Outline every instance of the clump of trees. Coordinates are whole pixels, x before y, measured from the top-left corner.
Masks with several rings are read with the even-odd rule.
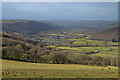
[[[51,54],[50,52],[49,58],[52,63],[57,64],[65,64],[67,62],[67,58],[66,55],[60,52],[61,53],[57,52],[52,52]]]
[[[67,53],[66,51],[66,53],[59,51],[52,51],[44,49],[38,48],[40,49],[36,48],[37,49],[33,48],[30,48],[26,47],[26,49],[23,49],[23,46],[17,45],[17,46],[13,48],[14,47],[3,48],[2,53],[3,55],[1,56],[5,59],[17,60],[22,61],[26,61],[38,63],[56,64],[75,64],[90,65],[105,66],[109,65],[114,66],[118,66],[117,63],[118,63],[116,58],[112,59],[109,57],[104,58],[99,56],[89,56],[85,54],[75,53]]]

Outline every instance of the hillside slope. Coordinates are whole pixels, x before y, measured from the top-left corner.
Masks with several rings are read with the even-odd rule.
[[[99,31],[91,36],[92,39],[96,39],[107,40],[114,40],[112,39],[118,40],[118,27],[113,27],[111,28]]]
[[[39,44],[38,43],[38,41],[34,41],[31,39],[26,38],[22,37],[17,37],[17,36],[6,33],[2,33],[2,58],[9,59],[14,59],[17,57],[15,56],[27,54],[31,54],[35,53],[35,50],[36,52],[39,47],[35,45]]]
[[[16,78],[14,79],[18,78],[37,78],[41,79],[42,78],[50,78],[52,79],[50,80],[54,80],[54,79],[51,78],[56,78],[55,80],[60,80],[59,79],[63,80],[67,80],[68,77],[69,78],[75,78],[73,79],[69,79],[72,80],[78,80],[80,78],[117,78],[118,76],[118,68],[116,67],[109,66],[110,68],[110,70],[106,69],[108,68],[106,67],[90,66],[74,64],[50,64],[34,63],[22,62],[18,61],[6,60],[3,59],[2,61],[3,65],[2,63],[3,73],[3,78]],[[66,79],[61,79],[62,78],[66,78]],[[49,79],[45,79],[43,80],[47,80]],[[25,79],[21,79],[23,80]]]
[[[52,20],[54,21],[50,20],[52,21],[43,21],[46,23],[51,24],[55,24],[63,27],[69,29],[71,28],[74,29],[72,28],[76,29],[80,29],[85,30],[83,29],[88,30],[101,30],[112,27],[112,26],[117,25],[117,21],[89,21],[85,20],[87,21],[72,20]]]
[[[44,31],[53,30],[56,28],[52,26],[51,26],[48,24],[44,23],[40,21],[39,22],[37,21],[23,20],[3,20],[2,26],[3,32],[15,33],[13,32],[15,32],[23,34],[34,34],[40,31]]]

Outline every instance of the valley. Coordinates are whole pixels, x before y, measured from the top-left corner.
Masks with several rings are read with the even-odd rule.
[[[2,61],[3,63],[2,67],[3,73],[2,71],[3,78],[117,78],[118,76],[118,45],[119,47],[118,40],[119,42],[118,33],[118,28],[116,28],[116,23],[114,26],[110,24],[111,26],[104,29],[99,29],[99,27],[95,27],[97,28],[92,30],[88,29],[93,27],[87,25],[89,28],[84,29],[80,27],[78,28],[66,28],[58,27],[61,25],[50,24],[37,21],[19,20],[4,20],[3,23],[3,32],[1,33],[2,37]],[[85,73],[80,73],[83,72]]]

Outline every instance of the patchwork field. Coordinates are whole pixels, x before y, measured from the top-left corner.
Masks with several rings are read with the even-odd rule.
[[[93,66],[89,66],[74,64],[49,64],[35,63],[21,62],[19,61],[5,60],[3,58],[2,63],[3,63],[2,65],[3,69],[2,67],[3,73],[2,71],[3,78],[117,78],[118,76],[118,69],[119,68],[110,66],[104,67]]]
[[[110,56],[118,56],[118,46],[112,46],[106,47],[108,46],[104,47],[77,47],[63,46],[59,46],[57,47],[53,45],[48,45],[50,46],[46,46],[46,48],[50,48],[59,50],[70,51],[72,50],[73,51],[85,53],[87,53],[91,55],[98,55],[103,57]]]

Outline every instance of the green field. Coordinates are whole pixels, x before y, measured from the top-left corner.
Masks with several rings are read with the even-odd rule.
[[[118,55],[118,47],[108,47],[110,48],[106,47],[98,47],[96,48],[100,50],[101,48],[101,51],[99,53],[95,54],[92,55],[96,55],[104,57],[110,56],[113,57],[117,57]],[[110,49],[111,49],[111,50],[110,51]]]
[[[48,64],[36,63],[22,62],[18,61],[6,60],[3,59],[2,62],[3,63],[2,66],[3,73],[2,71],[3,78],[117,78],[118,76],[118,69],[119,68],[110,66],[106,67],[90,66],[83,65],[73,64]]]
[[[107,45],[118,45],[118,42],[109,42],[111,41],[107,42]]]
[[[87,40],[85,41],[89,44],[87,45],[99,46],[104,46],[107,45],[103,42],[105,41],[99,41],[91,40]]]
[[[83,42],[80,40],[81,41],[76,41],[72,43],[75,45],[86,45],[86,42]]]
[[[82,52],[82,49],[78,48],[73,48],[65,46],[59,46],[61,47],[57,47],[57,49],[69,50],[78,51]]]
[[[92,52],[96,52],[97,54],[98,50],[93,47],[79,47],[80,49],[84,49],[82,50],[88,53]]]
[[[73,51],[73,52],[76,51],[76,52],[89,53],[93,55],[98,55],[98,56],[106,57],[106,56],[117,56],[118,55],[118,46],[113,46],[113,47],[112,46],[111,47],[69,47],[69,46],[59,46],[59,47],[53,46],[53,45],[46,46],[46,48],[53,48],[58,50],[64,50],[64,51]],[[94,53],[94,54],[93,54]]]

